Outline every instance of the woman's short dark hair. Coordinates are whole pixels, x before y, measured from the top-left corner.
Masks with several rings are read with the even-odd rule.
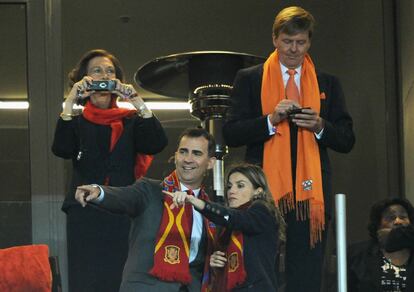
[[[109,59],[113,64],[115,68],[115,74],[116,78],[123,82],[124,82],[124,75],[123,70],[119,61],[114,55],[105,50],[101,49],[95,49],[87,52],[83,55],[75,67],[71,71],[68,76],[69,78],[69,85],[71,89],[75,83],[79,81],[85,76],[87,75],[87,71],[88,65],[90,60],[96,57],[105,57]]]
[[[252,164],[245,163],[231,166],[227,172],[226,179],[227,184],[231,175],[235,173],[239,173],[245,176],[252,184],[254,189],[261,187],[263,191],[253,197],[253,201],[259,200],[264,203],[269,210],[275,217],[277,219],[278,223],[279,242],[285,241],[285,228],[286,230],[285,222],[278,208],[277,208],[269,187],[267,181],[266,177],[261,167]],[[225,199],[227,203],[227,192],[225,192]]]
[[[383,212],[391,205],[399,205],[403,207],[407,212],[410,222],[414,224],[414,208],[412,204],[406,199],[402,198],[386,198],[375,203],[371,208],[368,226],[369,235],[373,240],[378,241],[377,236],[377,232],[380,226]]]

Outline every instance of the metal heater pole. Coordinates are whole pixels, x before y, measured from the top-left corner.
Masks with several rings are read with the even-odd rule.
[[[223,119],[208,118],[204,124],[204,128],[215,138],[216,144],[215,154],[216,156],[216,161],[213,170],[213,188],[215,192],[216,196],[216,200],[220,202],[224,202],[224,163],[223,159],[227,152],[227,148],[225,144],[222,132]]]
[[[337,256],[338,286],[338,292],[347,292],[347,269],[346,246],[346,198],[345,194],[335,194],[336,219],[336,231],[337,252]]]
[[[213,173],[213,177],[214,183],[213,181],[214,189],[216,192],[216,196],[223,198],[224,198],[224,165],[223,160],[217,159],[214,166]]]

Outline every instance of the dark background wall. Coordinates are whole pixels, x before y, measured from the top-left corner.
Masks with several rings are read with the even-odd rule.
[[[331,153],[334,175],[334,192],[348,194],[348,228],[349,242],[366,238],[365,226],[369,207],[374,201],[392,194],[414,198],[414,187],[410,182],[413,172],[413,124],[411,116],[413,99],[413,59],[412,55],[413,39],[412,22],[414,7],[410,0],[395,1],[387,0],[380,1],[332,0],[311,1],[181,0],[138,1],[130,0],[44,0],[22,1],[0,1],[1,37],[9,36],[8,46],[0,47],[2,76],[10,76],[7,82],[0,83],[0,98],[25,99],[27,89],[31,105],[29,110],[10,113],[0,112],[1,134],[0,172],[7,174],[0,197],[1,219],[15,224],[2,223],[0,234],[10,234],[10,238],[0,238],[1,247],[33,241],[49,243],[54,253],[59,255],[65,272],[65,245],[64,216],[59,210],[70,170],[70,165],[53,156],[49,151],[55,124],[66,88],[66,75],[85,51],[94,48],[105,48],[120,58],[130,83],[137,68],[156,57],[182,52],[200,50],[227,50],[267,56],[272,52],[271,29],[274,17],[281,8],[291,5],[299,5],[311,11],[318,21],[310,52],[317,67],[338,76],[342,82],[349,110],[354,119],[357,142],[351,154]],[[166,150],[157,156],[148,176],[159,177],[172,167],[166,161],[173,154],[178,134],[182,129],[198,123],[186,111],[155,111],[168,132],[170,144]],[[6,2],[10,5],[22,5],[27,19],[21,18],[12,26],[12,20],[16,21],[16,15],[6,11]],[[16,66],[13,60],[23,60],[18,53],[23,41],[27,41],[27,66]],[[23,211],[8,208],[9,201],[21,201],[32,207]],[[243,149],[231,149],[226,162],[242,159]],[[143,92],[145,98],[150,101],[155,95]],[[15,37],[19,28],[25,39]],[[13,174],[10,169],[21,169],[19,173]],[[17,68],[17,73],[8,74],[9,70]],[[21,189],[24,195],[14,194]]]
[[[400,9],[398,11],[398,37],[400,45],[398,53],[399,55],[399,73],[401,77],[399,80],[401,96],[402,108],[401,116],[403,116],[404,158],[405,182],[405,189],[408,196],[414,201],[414,115],[414,32],[413,20],[414,4],[412,1],[402,1],[400,4]]]
[[[0,183],[1,187],[0,196],[0,247],[24,244],[32,240],[30,177],[30,153],[27,110],[8,110],[2,109],[0,113]],[[3,78],[0,78],[0,99],[7,97],[15,99],[27,98],[27,62],[26,47],[27,43],[26,34],[26,16],[25,5],[19,4],[0,4],[0,20],[8,19],[7,24],[2,22],[0,26],[0,35],[3,44],[0,50],[0,66]]]

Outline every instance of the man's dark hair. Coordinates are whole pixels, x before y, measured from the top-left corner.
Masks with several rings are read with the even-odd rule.
[[[386,198],[375,203],[371,208],[369,221],[368,226],[369,235],[374,241],[378,241],[377,232],[380,226],[383,212],[391,205],[399,205],[403,207],[407,212],[409,219],[412,225],[414,222],[414,208],[412,204],[406,199],[402,198]]]
[[[210,157],[214,157],[215,155],[215,148],[216,146],[214,137],[208,132],[205,129],[201,128],[188,128],[182,132],[178,140],[178,142],[177,149],[183,137],[197,138],[200,137],[204,137],[208,142],[208,156]]]
[[[123,82],[124,82],[124,75],[123,70],[119,61],[116,57],[107,51],[102,49],[95,49],[87,52],[82,56],[75,68],[74,67],[68,76],[69,78],[69,86],[72,87],[76,82],[80,81],[83,77],[87,75],[87,71],[88,65],[90,60],[96,57],[105,57],[109,59],[113,64],[115,68],[115,74],[116,78]]]
[[[284,33],[288,35],[294,35],[299,33],[308,32],[310,39],[312,36],[315,23],[314,18],[311,13],[300,7],[295,6],[291,6],[284,9],[279,12],[275,19],[273,26],[273,36],[278,37],[280,33]]]

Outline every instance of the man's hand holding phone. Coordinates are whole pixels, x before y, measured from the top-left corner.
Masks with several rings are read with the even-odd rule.
[[[306,109],[310,109],[310,107],[305,107],[303,108],[294,108],[291,110],[289,110],[288,115],[289,117],[293,118],[294,116],[294,115],[298,114],[303,113],[302,111]]]
[[[273,113],[269,115],[270,122],[275,126],[282,121],[287,118],[288,118],[290,111],[294,110],[295,109],[300,108],[300,105],[296,102],[292,100],[286,99],[282,99],[279,103],[275,108],[274,112]]]
[[[309,107],[306,107],[302,108],[294,109],[293,111],[289,112],[289,117],[293,123],[297,125],[299,127],[304,128],[316,133],[320,133],[320,132],[324,127],[324,122],[322,118],[318,115],[319,114]]]

